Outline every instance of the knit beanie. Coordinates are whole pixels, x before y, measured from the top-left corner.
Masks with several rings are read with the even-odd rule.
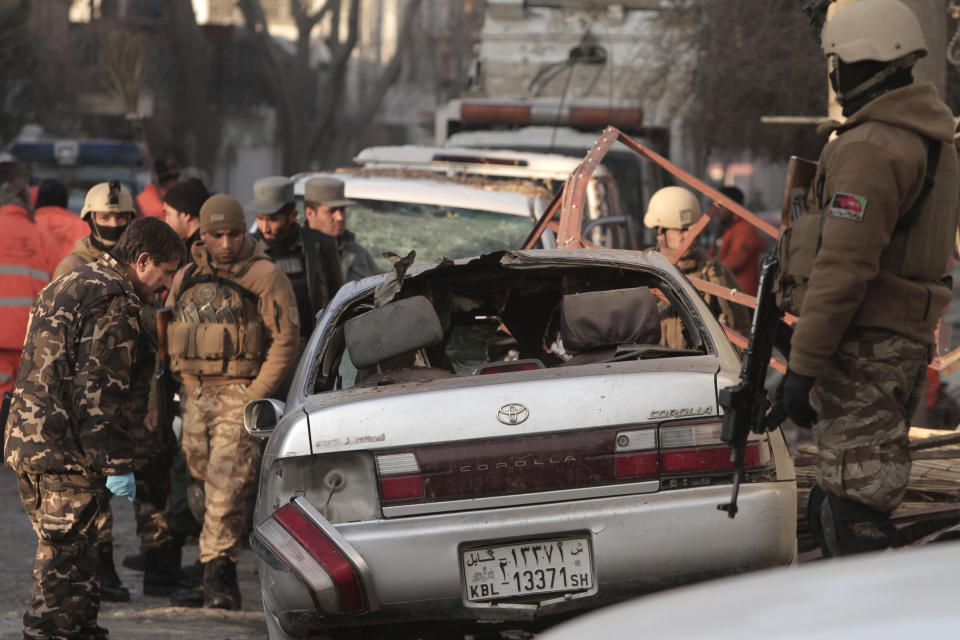
[[[211,196],[202,181],[197,178],[191,178],[184,182],[178,183],[169,189],[163,198],[164,202],[180,212],[193,217],[199,216],[200,210],[205,201]]]
[[[200,233],[231,230],[246,231],[246,223],[243,209],[239,201],[229,195],[218,194],[212,196],[205,201],[199,211],[200,225]]]

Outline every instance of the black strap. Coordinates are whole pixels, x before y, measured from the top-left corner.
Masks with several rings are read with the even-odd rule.
[[[912,226],[919,216],[925,200],[934,185],[934,179],[938,166],[941,153],[941,144],[934,140],[924,136],[927,152],[926,170],[922,187],[915,201],[904,215],[900,217],[895,226],[894,233],[905,231]]]
[[[195,275],[197,267],[197,263],[191,263],[184,272],[184,276],[177,291],[178,299],[181,292],[188,289],[197,284],[210,283],[214,283],[236,290],[254,304],[258,304],[259,300],[259,296],[241,285],[231,280],[208,274]]]

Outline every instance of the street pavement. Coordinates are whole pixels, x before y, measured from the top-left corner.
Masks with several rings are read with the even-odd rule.
[[[123,556],[139,551],[132,506],[128,500],[113,498],[115,560],[122,582],[132,591],[129,603],[103,603],[99,619],[100,625],[110,629],[111,640],[169,640],[175,638],[202,638],[206,640],[262,640],[267,637],[261,602],[254,554],[247,549],[242,550],[238,566],[238,574],[243,603],[243,611],[223,611],[170,607],[167,598],[143,596],[142,591],[142,574],[121,566]],[[0,513],[5,514],[0,523],[0,640],[22,639],[22,615],[31,592],[31,577],[36,549],[36,538],[20,503],[15,473],[3,466],[0,470]],[[197,559],[197,546],[193,544],[184,548],[184,565]]]

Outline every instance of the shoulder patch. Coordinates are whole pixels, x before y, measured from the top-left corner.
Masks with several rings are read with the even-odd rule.
[[[867,205],[867,199],[861,196],[853,194],[839,192],[834,194],[827,209],[827,214],[834,217],[848,219],[858,222],[862,221],[864,216]]]

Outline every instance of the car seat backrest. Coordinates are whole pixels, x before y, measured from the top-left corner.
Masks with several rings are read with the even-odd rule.
[[[415,296],[392,302],[350,319],[345,324],[345,339],[349,356],[356,369],[368,368],[396,357],[422,348],[439,344],[443,338],[443,332],[439,318],[433,306],[425,296]]]
[[[658,344],[661,338],[660,317],[656,298],[647,287],[606,290],[563,295],[561,311],[560,334],[565,350],[569,353],[584,353],[602,349],[612,349],[625,344]]]

